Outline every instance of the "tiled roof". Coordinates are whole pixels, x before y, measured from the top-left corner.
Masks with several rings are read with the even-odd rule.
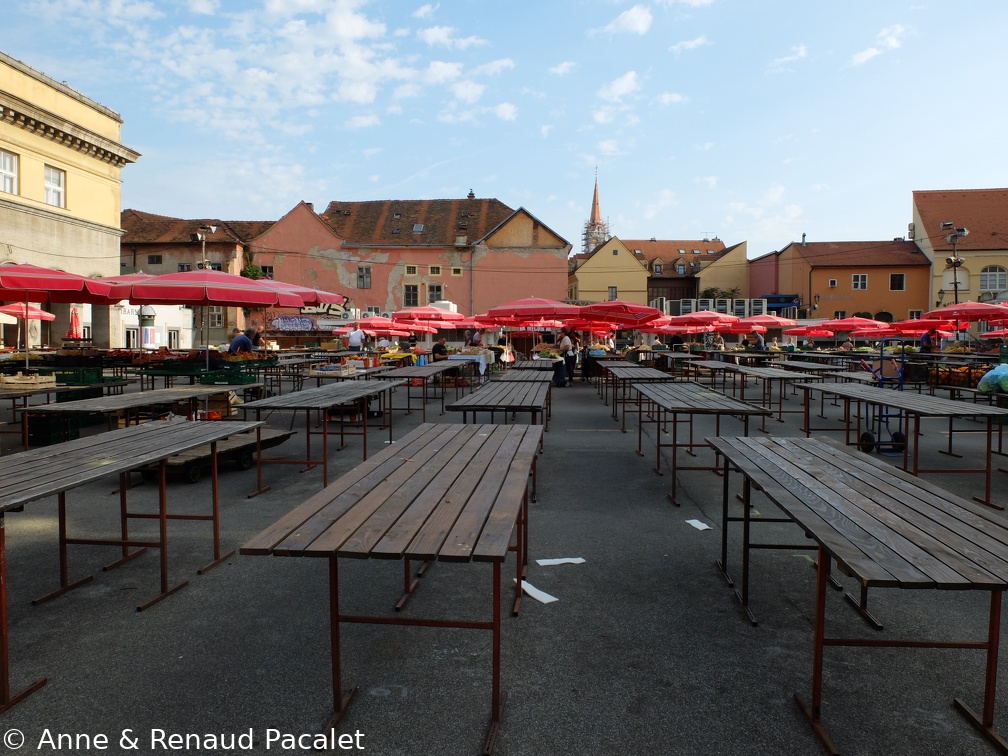
[[[945,237],[949,232],[941,229],[941,222],[950,221],[958,227],[966,227],[970,234],[959,238],[956,249],[963,251],[1008,250],[1008,189],[992,189],[913,191],[913,201],[924,227],[914,229],[914,236],[919,239],[929,238],[934,249],[940,251],[951,251],[952,247]]]
[[[803,256],[811,265],[820,267],[877,266],[897,266],[906,267],[918,265],[929,266],[930,262],[914,242],[900,240],[896,241],[884,241],[819,242],[793,243],[788,246],[794,253]]]
[[[658,259],[667,264],[672,263],[679,258],[695,259],[694,250],[699,250],[704,262],[716,259],[726,250],[724,243],[720,239],[702,240],[659,240],[655,239],[641,240],[619,239],[630,250],[635,253],[639,250],[640,256],[649,261]],[[714,254],[708,254],[708,250],[713,250]],[[680,254],[680,250],[685,250],[685,254]]]
[[[321,216],[344,242],[344,246],[361,245],[415,246],[454,246],[461,236],[469,244],[481,239],[516,212],[498,200],[472,198],[429,200],[389,200],[346,202],[331,202]],[[421,225],[423,230],[413,231]]]
[[[127,209],[121,212],[121,228],[125,231],[120,244],[183,243],[191,243],[191,234],[199,231],[201,226],[217,225],[216,232],[207,236],[207,242],[223,242],[246,243],[263,233],[274,225],[275,221],[223,221],[216,219],[183,219],[153,214],[131,209]]]

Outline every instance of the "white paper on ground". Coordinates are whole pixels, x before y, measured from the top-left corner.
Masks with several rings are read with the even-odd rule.
[[[523,579],[522,584],[522,590],[531,597],[545,604],[551,603],[559,600],[559,599],[536,588]]]
[[[699,520],[695,519],[691,519],[686,521],[689,524],[695,528],[701,531],[711,529],[711,527],[703,522]]]
[[[585,559],[580,557],[573,557],[571,558],[559,558],[537,559],[536,562],[538,566],[552,566],[564,564],[581,564],[585,563]]]

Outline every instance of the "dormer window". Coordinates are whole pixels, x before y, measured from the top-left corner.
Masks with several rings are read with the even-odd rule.
[[[659,262],[655,262],[653,265],[653,273],[660,276],[663,272],[663,264]]]
[[[395,212],[392,217],[393,217],[394,220],[399,220],[401,217],[401,213],[397,212]]]
[[[684,275],[686,271],[685,265],[681,263],[679,264],[678,264],[676,269],[678,274],[680,275]]]

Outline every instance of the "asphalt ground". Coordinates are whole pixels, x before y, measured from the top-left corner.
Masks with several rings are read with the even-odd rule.
[[[756,551],[752,558],[751,607],[761,622],[751,627],[719,571],[722,479],[707,471],[681,472],[678,508],[668,503],[668,453],[663,477],[653,473],[653,426],[648,426],[644,457],[636,455],[636,422],[625,435],[590,384],[553,390],[553,417],[539,464],[539,500],[531,506],[529,583],[560,599],[545,605],[526,596],[519,617],[504,616],[502,670],[507,705],[495,752],[501,756],[557,754],[822,754],[822,748],[791,697],[810,694],[815,573],[811,551]],[[332,710],[326,561],[236,556],[202,576],[195,571],[211,559],[210,523],[174,520],[169,526],[170,577],[190,584],[143,613],[134,607],[159,591],[158,555],[155,549],[109,572],[101,569],[118,556],[117,548],[70,546],[70,579],[93,574],[93,581],[50,602],[30,603],[58,585],[57,506],[53,497],[6,515],[11,691],[46,676],[48,684],[0,716],[4,753],[312,753],[282,738],[320,733]],[[333,753],[466,754],[481,752],[490,710],[491,640],[487,631],[346,624],[342,633],[344,682],[359,689],[339,729],[354,745]],[[984,653],[969,650],[826,648],[823,722],[844,754],[986,754],[995,752],[952,707],[954,695],[982,707]],[[829,635],[982,640],[988,630],[986,593],[874,590],[869,603],[886,628],[875,632],[831,589],[826,610]],[[263,470],[271,490],[250,500],[256,472],[225,468],[220,475],[223,545],[235,549],[321,488],[321,471],[279,464]],[[416,616],[490,619],[490,565],[436,563],[428,570],[406,610]],[[386,614],[401,592],[401,562],[340,560],[342,610]],[[114,537],[118,532],[117,480],[111,478],[68,494],[70,533],[80,537]],[[172,512],[207,512],[210,485],[171,482],[168,502]],[[331,481],[361,461],[360,438],[338,452],[332,438]],[[927,478],[966,496],[983,491],[980,475],[932,475]],[[922,464],[934,464],[945,441],[944,422],[926,423]],[[753,537],[807,543],[794,525],[763,523]],[[129,490],[131,507],[154,512],[157,487],[148,483]],[[971,457],[984,453],[980,432],[956,435],[956,449]],[[772,435],[799,435],[799,415],[785,415],[785,422],[767,421]],[[265,454],[275,458],[303,454],[301,434]],[[395,412],[395,438],[420,423],[420,413]],[[535,558],[583,557],[584,564],[540,567]],[[731,530],[733,575],[740,565],[740,525]],[[201,735],[199,747],[172,748],[171,736]],[[995,709],[995,726],[1008,733],[1004,694]],[[1003,473],[995,473],[994,500],[1008,504]],[[153,520],[131,525],[137,536],[156,533]],[[439,415],[432,402],[427,420],[455,423],[457,414]],[[713,421],[697,419],[697,437],[713,433]],[[721,433],[741,433],[741,423],[725,418]],[[775,509],[757,497],[755,513],[774,516]],[[387,442],[387,431],[373,432],[371,450]],[[683,465],[713,460],[704,450],[696,460],[679,454]],[[507,601],[514,564],[503,569]],[[232,750],[221,743],[243,735]],[[998,688],[1007,690],[1003,664]],[[697,531],[690,518],[710,525]]]

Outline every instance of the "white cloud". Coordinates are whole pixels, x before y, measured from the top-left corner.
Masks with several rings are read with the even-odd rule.
[[[640,84],[637,79],[637,75],[635,71],[630,71],[622,76],[604,85],[598,90],[597,95],[606,100],[617,102],[623,97],[640,89]]]
[[[577,65],[571,61],[565,61],[549,69],[549,72],[556,75],[563,76],[572,72]]]
[[[493,108],[493,111],[498,118],[505,121],[514,121],[517,119],[518,111],[517,107],[513,104],[504,102],[499,104]]]
[[[610,108],[603,108],[593,113],[593,119],[596,123],[605,124],[611,123],[615,118],[615,112]]]
[[[220,4],[220,0],[188,0],[188,5],[190,12],[200,15],[213,15],[219,10]]]
[[[677,204],[676,193],[669,189],[661,189],[654,201],[645,205],[643,214],[646,219],[650,219],[655,217],[665,210]]]
[[[361,115],[359,116],[354,116],[344,122],[344,126],[348,129],[360,129],[380,125],[380,119],[374,115]]]
[[[423,80],[427,83],[434,84],[446,83],[456,79],[461,75],[462,67],[461,63],[451,63],[440,61],[431,61],[422,76]]]
[[[693,39],[680,41],[669,48],[672,53],[678,57],[684,52],[689,51],[712,44],[705,35],[701,35]]]
[[[684,95],[672,92],[664,92],[658,96],[659,102],[664,105],[682,104],[688,102],[688,98]]]
[[[708,151],[714,148],[714,143],[709,141],[696,145],[694,149],[698,151]]]
[[[431,17],[435,11],[439,8],[439,4],[435,5],[428,3],[419,7],[411,14],[413,18],[424,19]]]
[[[858,52],[851,57],[850,65],[859,66],[888,51],[900,48],[906,33],[906,29],[900,23],[881,30],[876,36],[875,45]]]
[[[369,181],[372,183],[378,183],[381,179],[381,178],[380,174],[373,174],[369,177]]]
[[[540,132],[541,136],[545,138],[548,137],[553,128],[554,128],[552,124],[546,124],[540,127]]]
[[[801,44],[791,48],[791,54],[774,59],[768,66],[768,71],[772,73],[778,73],[792,70],[789,65],[807,57],[807,48],[805,44]]]
[[[717,176],[704,176],[702,177],[698,177],[695,179],[695,183],[703,184],[712,189],[716,188],[718,180]]]
[[[458,99],[464,102],[473,103],[479,100],[485,90],[485,86],[468,80],[464,80],[454,84],[452,87],[453,95]]]
[[[502,58],[483,64],[472,69],[472,75],[476,76],[487,75],[496,75],[505,70],[509,70],[515,67],[514,61],[510,58]]]
[[[651,12],[646,6],[636,5],[621,14],[602,29],[606,33],[630,33],[644,35],[649,31],[653,18]]]
[[[486,44],[486,40],[475,36],[460,38],[456,36],[456,28],[449,26],[435,26],[417,31],[417,37],[430,46],[441,46],[453,49],[466,49],[470,47]]]
[[[613,139],[601,140],[597,145],[598,151],[604,155],[613,156],[622,154],[619,143]]]

